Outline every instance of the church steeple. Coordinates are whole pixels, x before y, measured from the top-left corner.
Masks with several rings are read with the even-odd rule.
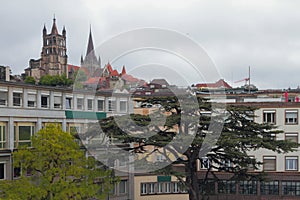
[[[58,32],[56,24],[56,19],[54,14],[52,29],[51,32],[51,34],[56,34],[57,36]]]
[[[95,52],[92,35],[91,26],[90,27],[89,35],[88,39],[88,43],[87,48],[86,55],[83,60],[81,57],[81,65],[82,67],[86,67],[89,71],[90,75],[93,76],[97,69],[100,68],[101,68],[101,62],[99,57],[99,60],[98,60],[95,54]]]
[[[88,42],[87,51],[86,56],[87,56],[91,53],[92,53],[91,57],[95,57],[94,48],[94,46],[92,36],[91,26],[90,25],[90,30]]]

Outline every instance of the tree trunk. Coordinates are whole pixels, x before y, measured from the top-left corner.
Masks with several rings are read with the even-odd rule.
[[[196,162],[197,160],[189,157],[188,162],[185,167],[186,177],[186,182],[188,186],[188,188],[189,200],[200,200],[201,196],[200,192],[199,183],[197,175],[197,166]]]

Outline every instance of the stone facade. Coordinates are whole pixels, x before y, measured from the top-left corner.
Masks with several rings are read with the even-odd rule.
[[[66,31],[64,26],[61,34],[59,34],[57,28],[56,24],[56,20],[54,17],[51,32],[47,35],[47,30],[44,25],[43,32],[43,45],[41,54],[41,58],[37,59],[30,59],[29,63],[29,67],[25,71],[25,75],[34,77],[37,81],[43,76],[48,74],[51,75],[60,75],[64,74],[68,77],[67,60],[68,57],[66,53],[67,49],[66,48]]]

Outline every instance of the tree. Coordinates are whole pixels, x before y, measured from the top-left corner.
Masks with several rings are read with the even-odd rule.
[[[46,75],[41,77],[39,83],[40,85],[53,86],[69,86],[73,84],[73,82],[72,80],[67,78],[65,74],[61,74],[63,75],[56,75],[52,76],[50,75]]]
[[[76,142],[73,136],[66,132],[62,131],[60,126],[56,125],[49,125],[37,133],[32,139],[32,148],[25,148],[17,150],[13,153],[14,163],[14,167],[20,168],[22,172],[20,178],[15,180],[11,180],[1,182],[2,197],[5,199],[74,199],[104,198],[112,188],[113,179],[111,170],[107,170],[97,167],[95,159],[85,156],[85,153]]]
[[[233,173],[235,180],[246,180],[263,177],[254,177],[248,171],[249,166],[258,167],[261,163],[248,155],[249,150],[268,149],[280,153],[284,153],[296,150],[298,144],[290,141],[272,140],[273,134],[282,133],[275,126],[268,124],[258,124],[253,121],[255,108],[244,106],[227,106],[226,111],[226,115],[221,115],[221,118],[214,118],[211,116],[219,111],[212,110],[212,104],[200,98],[198,99],[199,105],[196,111],[191,109],[189,112],[183,112],[182,105],[176,97],[171,96],[169,97],[152,97],[140,100],[143,103],[148,103],[161,106],[158,112],[162,112],[168,116],[163,127],[155,125],[149,126],[152,119],[150,116],[145,116],[133,114],[129,117],[125,116],[117,117],[112,117],[104,119],[99,122],[102,132],[114,140],[122,141],[124,143],[135,143],[134,148],[127,148],[126,150],[138,153],[157,153],[158,148],[165,148],[167,153],[174,155],[178,158],[174,163],[183,165],[185,170],[185,174],[179,173],[170,166],[166,167],[158,171],[175,175],[186,185],[190,200],[198,200],[202,198],[206,195],[205,191],[200,191],[200,183],[198,179],[197,162],[201,161],[199,155],[206,154],[207,159],[211,161],[206,174],[206,182],[208,173],[214,174],[214,170]],[[206,140],[212,132],[210,128],[213,120],[221,120],[223,124],[221,135],[216,142]],[[191,129],[196,129],[196,135],[186,151],[180,153],[186,141],[186,137],[189,133]],[[157,134],[150,137],[139,135],[139,138],[133,134],[142,130],[148,133],[155,131]],[[99,125],[95,125],[90,128],[89,135],[97,134]],[[224,168],[224,161],[230,161],[233,165]],[[152,152],[147,152],[147,146],[155,147]],[[176,145],[169,146],[167,145],[176,138]],[[195,124],[191,117],[197,116],[198,120]],[[189,102],[185,102],[184,106],[189,107]],[[174,127],[177,127],[178,131],[174,132]],[[208,111],[212,114],[207,115]],[[212,138],[213,141],[218,138]],[[215,126],[219,126],[217,122]]]
[[[27,76],[24,81],[24,82],[28,84],[32,84],[35,85],[36,81],[34,78],[35,77]]]

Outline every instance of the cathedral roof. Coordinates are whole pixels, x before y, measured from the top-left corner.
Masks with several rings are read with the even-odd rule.
[[[51,34],[55,34],[58,35],[58,29],[57,31],[56,20],[54,16],[53,20],[53,24],[52,27]]]
[[[94,58],[95,55],[94,50],[94,46],[92,36],[91,27],[90,30],[88,42],[87,51],[86,56],[87,56],[91,53],[92,53]]]

